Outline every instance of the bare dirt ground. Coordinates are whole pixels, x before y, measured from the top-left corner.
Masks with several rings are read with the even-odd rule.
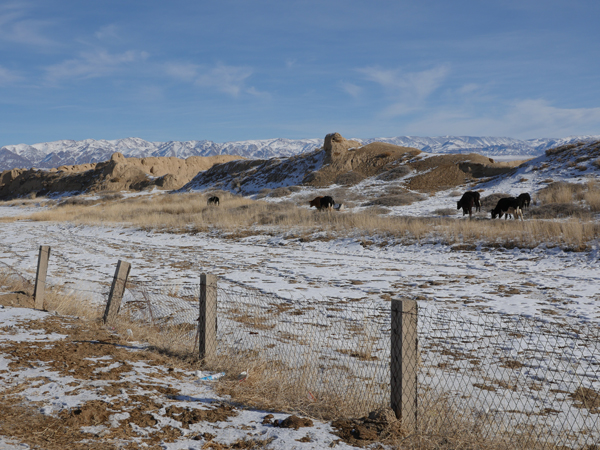
[[[273,441],[283,438],[273,430],[286,430],[297,448],[347,447],[344,443],[361,447],[371,443],[389,439],[399,433],[398,422],[383,414],[367,418],[342,420],[332,424],[339,436],[332,434],[327,443],[320,442],[314,435],[315,425],[311,419],[257,411],[244,419],[244,407],[216,399],[210,400],[207,391],[198,386],[194,376],[195,364],[171,357],[135,342],[131,342],[98,322],[32,311],[33,317],[20,319],[0,329],[0,418],[0,448],[12,448],[17,442],[21,448],[64,449],[144,449],[189,448],[217,449],[291,448],[289,444],[270,446]],[[32,297],[23,291],[0,294],[0,313],[10,311],[25,311],[33,305]],[[229,438],[218,438],[224,428]]]

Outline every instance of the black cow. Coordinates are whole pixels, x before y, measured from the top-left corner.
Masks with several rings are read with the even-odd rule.
[[[529,194],[527,193],[522,193],[516,198],[519,202],[520,208],[522,209],[525,207],[529,207],[531,202],[531,198]]]
[[[480,196],[479,192],[467,191],[463,195],[457,203],[457,210],[463,208],[463,217],[468,212],[470,219],[472,216],[472,210],[475,206],[476,211],[480,211],[481,204],[480,201]]]
[[[332,197],[330,196],[325,196],[320,199],[320,210],[325,210],[323,209],[331,210],[333,207],[335,203]]]
[[[215,196],[213,196],[209,198],[207,202],[207,205],[217,205],[217,207],[220,203],[220,201],[219,197]]]
[[[519,202],[516,198],[512,197],[508,197],[506,198],[501,198],[497,203],[496,207],[491,211],[492,219],[494,219],[498,216],[500,219],[504,215],[506,215],[505,218],[508,219],[508,217],[511,213],[515,218],[520,217],[523,221],[522,213]]]

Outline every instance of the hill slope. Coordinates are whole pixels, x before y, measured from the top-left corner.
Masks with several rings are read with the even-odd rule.
[[[285,157],[310,152],[321,146],[321,139],[303,139],[299,140],[281,139],[254,140],[220,143],[205,140],[157,142],[149,142],[135,137],[116,140],[97,140],[89,139],[80,141],[66,140],[30,145],[22,144],[0,147],[0,170],[35,167],[44,168],[107,161],[113,153],[118,152],[127,157],[171,157],[186,158],[192,156],[237,155],[253,159],[266,159],[274,157]],[[434,137],[401,136],[385,138],[355,139],[361,145],[377,142],[392,144],[397,146],[414,148],[431,153],[479,153],[487,156],[518,155],[540,156],[547,149],[580,141],[600,140],[600,136],[575,136],[559,139],[540,139],[522,140],[510,138],[495,137],[446,136]]]
[[[190,157],[184,160],[172,157],[136,158],[126,158],[120,153],[114,153],[108,162],[68,166],[62,166],[57,169],[46,170],[32,169],[14,169],[5,171],[0,174],[0,199],[9,199],[29,195],[44,195],[69,192],[74,193],[109,191],[117,191],[129,189],[138,190],[153,186],[165,189],[178,189],[191,179],[200,171],[206,170],[215,164],[222,163],[241,158],[234,156]]]
[[[323,188],[333,185],[352,186],[368,178],[376,177],[383,182],[394,182],[402,184],[403,188],[420,191],[435,191],[464,184],[468,180],[505,173],[514,167],[514,163],[496,163],[490,158],[475,154],[433,155],[426,154],[417,149],[378,142],[373,142],[362,147],[358,141],[347,140],[337,133],[327,135],[322,149],[288,158],[273,158],[266,160],[233,161],[225,164],[216,165],[204,172],[200,173],[181,189],[186,191],[196,190],[221,189],[244,195],[254,195],[265,189],[275,189],[301,185]]]

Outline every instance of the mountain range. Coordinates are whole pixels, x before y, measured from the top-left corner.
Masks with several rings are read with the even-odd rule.
[[[181,158],[193,156],[238,155],[251,159],[294,156],[322,146],[324,140],[319,138],[293,140],[280,138],[276,139],[254,140],[220,143],[205,140],[157,142],[151,142],[138,138],[126,138],[115,140],[100,140],[88,139],[79,141],[65,140],[29,145],[25,144],[7,145],[0,148],[0,171],[16,168],[46,168],[105,161],[115,152],[120,152],[126,157],[171,156]],[[482,137],[460,136],[425,137],[403,136],[386,138],[354,139],[364,145],[377,141],[407,147],[412,147],[430,153],[477,153],[487,156],[499,157],[509,155],[536,156],[553,147],[583,141],[600,140],[600,136],[572,136],[564,138],[547,138],[524,140],[501,137]]]

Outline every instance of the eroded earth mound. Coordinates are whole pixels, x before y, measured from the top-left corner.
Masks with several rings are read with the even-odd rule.
[[[428,155],[415,148],[404,147],[380,142],[375,142],[362,146],[357,141],[347,140],[337,132],[325,136],[323,147],[291,158],[274,158],[267,160],[234,161],[214,166],[210,169],[197,175],[191,182],[184,186],[185,190],[213,188],[227,190],[244,195],[256,194],[262,190],[302,185],[320,188],[335,185],[349,186],[358,184],[366,178],[377,177],[384,181],[401,181],[405,188],[423,192],[434,192],[465,184],[468,180],[483,179],[512,171],[520,162],[504,162],[498,163],[487,157],[476,154]]]
[[[8,199],[30,195],[40,196],[49,194],[70,192],[77,193],[91,193],[104,191],[139,190],[154,186],[163,189],[178,189],[191,180],[198,172],[208,170],[211,166],[242,158],[238,156],[226,155],[206,157],[194,156],[184,159],[169,157],[125,158],[121,153],[114,153],[109,161],[70,166],[63,166],[48,170],[32,169],[14,169],[2,172],[0,176],[0,199]]]

